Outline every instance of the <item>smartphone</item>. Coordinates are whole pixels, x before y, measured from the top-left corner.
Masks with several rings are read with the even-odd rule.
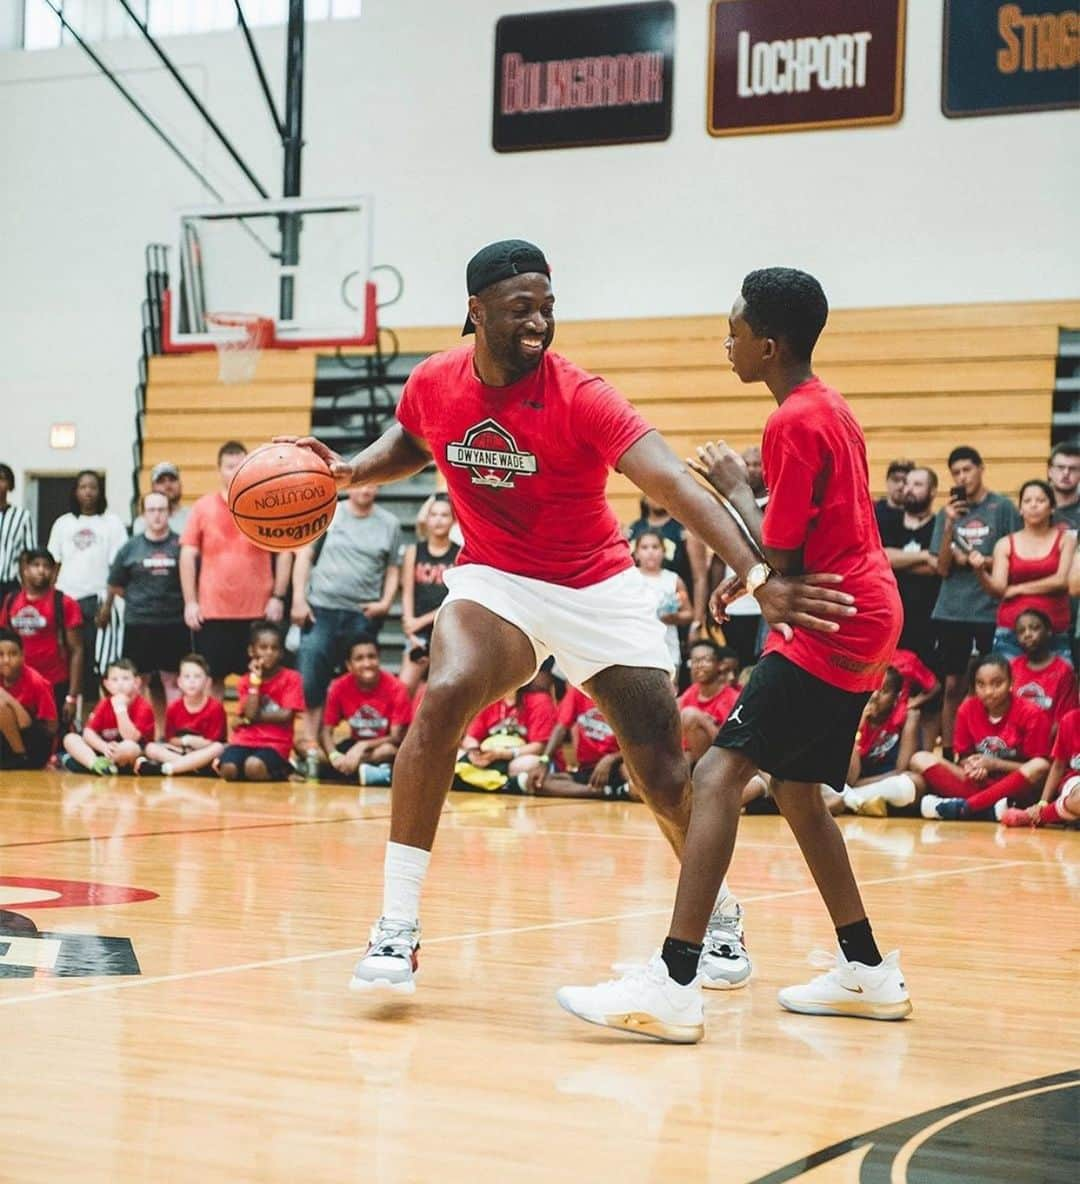
[[[950,502],[959,502],[966,501],[966,492],[964,487],[959,485],[951,487],[950,491]]]

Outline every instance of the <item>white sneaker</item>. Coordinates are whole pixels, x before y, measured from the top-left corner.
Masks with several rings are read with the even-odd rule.
[[[415,992],[415,979],[418,969],[418,952],[420,941],[420,926],[382,916],[371,929],[368,950],[356,965],[349,986],[351,990],[363,990],[375,988],[384,988],[407,994]]]
[[[807,984],[780,989],[778,999],[782,1007],[789,1011],[813,1015],[846,1016],[879,1020],[899,1020],[910,1014],[912,1007],[899,962],[899,951],[893,951],[877,966],[868,966],[855,962],[848,962],[839,950],[834,957],[820,950],[810,957],[813,965],[831,967],[827,973],[817,976]]]
[[[729,990],[745,986],[752,976],[752,963],[744,942],[741,906],[732,900],[730,904],[721,901],[713,910],[705,936],[698,971],[702,986],[710,989]]]
[[[929,819],[938,820],[940,816],[937,811],[938,805],[946,799],[938,795],[925,794],[920,802],[920,810],[921,816],[925,819]]]
[[[704,1033],[704,1018],[702,997],[696,981],[683,987],[672,979],[658,951],[646,966],[633,968],[623,977],[591,986],[571,986],[560,988],[555,997],[564,1010],[588,1022],[671,1043],[690,1044],[701,1040]]]

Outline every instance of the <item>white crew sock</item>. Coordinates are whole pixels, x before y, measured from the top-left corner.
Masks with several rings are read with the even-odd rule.
[[[915,799],[917,791],[914,780],[906,773],[899,773],[864,786],[856,788],[845,787],[844,800],[849,809],[854,809],[865,802],[880,798],[885,800],[888,804],[899,807],[910,805]]]
[[[416,924],[418,920],[419,899],[431,856],[430,851],[389,841],[386,848],[384,864],[384,900],[382,913],[384,917]]]

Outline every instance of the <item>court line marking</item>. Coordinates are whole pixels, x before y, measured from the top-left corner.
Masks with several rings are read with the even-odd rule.
[[[172,974],[133,978],[75,988],[0,998],[0,1006],[14,1006],[76,996],[80,997],[166,983],[180,982],[340,957],[353,956],[365,952],[367,945],[330,950],[325,950],[267,960]],[[591,925],[669,915],[672,908],[668,907],[531,925],[484,930],[427,939],[422,944],[427,947],[490,938],[582,927]],[[862,880],[859,888],[941,878],[1024,865],[1030,861],[1000,861],[984,865]],[[818,888],[812,886],[739,898],[744,905],[815,894]]]

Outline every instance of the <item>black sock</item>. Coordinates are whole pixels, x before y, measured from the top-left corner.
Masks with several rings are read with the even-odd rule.
[[[689,985],[697,975],[698,965],[703,948],[703,944],[682,941],[668,937],[664,942],[662,949],[662,958],[672,979],[681,985]]]
[[[953,747],[943,745],[942,752],[943,759],[951,763],[954,761],[954,751]]]
[[[847,960],[856,962],[869,966],[878,966],[882,961],[882,957],[874,939],[869,921],[865,919],[837,928],[836,932],[841,950]]]

